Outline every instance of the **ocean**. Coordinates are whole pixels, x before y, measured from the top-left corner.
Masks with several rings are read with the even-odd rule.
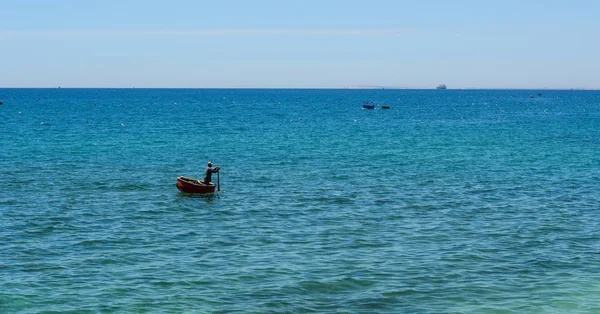
[[[0,89],[0,264],[0,313],[539,313],[600,313],[600,91],[506,90],[150,89],[54,89]],[[175,186],[177,176],[202,178],[208,160],[223,168],[217,177],[222,191],[209,195],[182,194]],[[375,110],[362,110],[363,101],[376,102]]]

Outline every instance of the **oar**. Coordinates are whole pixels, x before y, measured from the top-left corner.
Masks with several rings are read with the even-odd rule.
[[[221,171],[217,172],[218,184],[218,191],[220,191],[220,172]]]

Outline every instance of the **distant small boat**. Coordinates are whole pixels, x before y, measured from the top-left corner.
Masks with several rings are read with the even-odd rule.
[[[216,186],[212,181],[210,184],[204,184],[201,180],[179,176],[177,179],[176,185],[179,190],[185,193],[198,194],[203,194],[214,193]]]
[[[4,104],[3,103],[0,99],[0,105]]]
[[[381,108],[384,109],[390,109],[390,106],[388,105],[382,105]]]
[[[365,101],[363,105],[363,109],[375,109],[375,103],[372,102],[370,103],[366,101]]]
[[[436,89],[443,90],[447,89],[446,85],[445,84],[441,84],[437,86]]]

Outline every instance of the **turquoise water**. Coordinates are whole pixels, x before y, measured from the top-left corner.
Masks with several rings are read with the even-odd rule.
[[[0,313],[76,312],[273,313],[600,313],[600,91],[262,90],[98,89],[0,89],[0,241]],[[208,159],[221,166],[221,192],[207,197],[181,194],[175,187],[176,176],[201,177]],[[388,110],[361,110],[364,100],[390,105]]]

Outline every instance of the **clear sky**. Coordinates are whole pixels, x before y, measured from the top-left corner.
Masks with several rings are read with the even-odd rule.
[[[450,88],[575,88],[600,89],[600,1],[509,0],[495,1],[333,0],[247,0],[241,1],[143,0],[0,0],[0,87],[172,87],[341,88],[353,86],[377,86],[407,88],[432,88],[443,83]]]

